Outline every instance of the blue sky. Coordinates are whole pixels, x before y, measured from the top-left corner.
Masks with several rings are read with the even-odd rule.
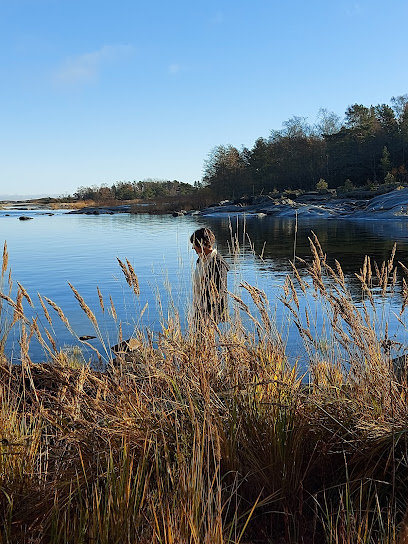
[[[342,116],[349,105],[389,103],[391,98],[408,92],[406,21],[408,17],[408,1],[392,0],[387,3],[377,0],[232,0],[147,1],[110,0],[0,0],[0,82],[1,126],[0,194],[71,194],[80,186],[111,184],[118,180],[173,179],[192,183],[201,179],[204,161],[212,148],[220,144],[252,147],[258,137],[268,137],[272,129],[280,129],[283,122],[295,115],[315,122],[319,108],[325,108]]]

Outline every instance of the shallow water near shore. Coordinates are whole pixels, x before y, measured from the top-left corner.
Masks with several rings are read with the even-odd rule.
[[[230,217],[223,215],[210,217],[190,216],[181,217],[121,214],[109,215],[70,215],[63,211],[39,210],[18,211],[0,210],[1,242],[7,241],[9,261],[15,288],[17,282],[23,285],[35,303],[36,311],[25,308],[28,315],[38,313],[40,323],[45,321],[36,293],[49,298],[61,307],[77,336],[94,335],[93,327],[80,307],[69,286],[68,281],[77,289],[96,316],[107,352],[117,342],[120,320],[124,339],[130,337],[136,328],[158,332],[167,324],[167,316],[178,311],[183,328],[191,299],[191,275],[196,257],[189,243],[189,236],[197,228],[208,225],[216,235],[219,249],[233,264],[229,277],[229,289],[240,296],[245,294],[238,284],[245,281],[265,291],[277,329],[288,342],[287,353],[295,360],[299,358],[304,362],[304,350],[295,328],[290,326],[288,313],[279,301],[286,275],[291,273],[290,261],[296,256],[308,260],[310,256],[309,241],[312,231],[316,234],[331,264],[336,259],[341,263],[347,282],[357,302],[361,296],[361,289],[355,276],[362,266],[366,254],[379,263],[388,259],[395,241],[397,245],[396,259],[408,266],[408,223],[400,221],[299,220],[283,218],[248,216]],[[65,327],[50,308],[56,337],[62,350],[77,344],[83,347],[86,361],[94,356],[92,350],[83,346]],[[128,287],[116,258],[132,263],[139,280],[140,294],[137,298]],[[10,335],[6,352],[17,363],[19,359],[19,332],[15,327]],[[41,347],[32,340],[30,354],[35,363],[47,359]],[[240,252],[237,258],[229,257],[232,236],[236,236],[240,245]],[[400,342],[405,343],[405,332],[402,326],[396,324],[390,331]],[[388,315],[395,308],[378,299]],[[399,304],[399,278],[393,304]],[[314,305],[318,323],[320,318],[318,302],[311,300]],[[102,294],[105,307],[101,310],[97,286]],[[27,221],[18,221],[22,215],[34,218]],[[92,344],[103,352],[99,339]],[[110,308],[110,296],[113,300],[114,312]]]

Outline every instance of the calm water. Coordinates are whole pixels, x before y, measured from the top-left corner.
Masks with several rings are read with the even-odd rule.
[[[226,256],[229,252],[231,231],[238,236],[242,250],[241,257],[229,275],[229,289],[242,295],[239,283],[244,280],[263,289],[267,294],[279,331],[288,337],[289,351],[295,358],[301,354],[302,348],[295,330],[287,325],[288,317],[277,297],[282,294],[282,287],[295,251],[297,256],[306,259],[310,257],[308,237],[315,231],[330,261],[339,260],[357,301],[360,294],[355,274],[361,268],[365,253],[380,263],[389,257],[393,244],[397,242],[397,259],[408,265],[408,224],[404,222],[354,222],[337,220],[299,221],[295,238],[295,220],[268,217],[179,217],[120,214],[112,215],[73,215],[57,212],[50,216],[41,211],[16,211],[0,210],[0,244],[7,242],[13,280],[22,284],[33,299],[41,324],[48,327],[37,298],[37,293],[49,298],[62,308],[77,336],[95,334],[92,326],[80,308],[67,282],[75,287],[95,313],[107,347],[116,343],[118,336],[118,322],[114,320],[109,309],[111,296],[125,338],[130,336],[136,326],[159,332],[173,306],[180,312],[182,324],[191,299],[191,273],[196,259],[188,241],[191,233],[200,226],[209,226],[217,236],[219,250]],[[138,276],[141,294],[136,298],[127,285],[116,258],[130,261]],[[77,342],[61,323],[54,311],[49,307],[60,349],[73,345]],[[19,357],[18,329],[14,329],[6,349],[16,361]],[[33,342],[31,348],[32,358],[38,362],[46,357],[41,348]],[[97,285],[103,295],[105,312],[100,308]],[[405,341],[403,329],[392,329],[401,341]],[[31,215],[32,221],[18,221],[19,215]],[[91,349],[85,357],[93,357]]]

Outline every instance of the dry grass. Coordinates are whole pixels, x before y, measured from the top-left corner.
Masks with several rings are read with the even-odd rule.
[[[407,379],[396,380],[391,360],[392,348],[386,326],[380,329],[374,291],[390,297],[398,285],[393,256],[381,267],[366,260],[359,276],[364,302],[355,304],[339,264],[331,267],[316,237],[311,238],[312,260],[294,268],[282,289],[282,303],[289,309],[310,357],[310,382],[306,384],[296,366],[289,365],[281,339],[277,336],[264,292],[247,284],[243,286],[251,299],[250,305],[234,294],[235,317],[226,333],[209,328],[204,339],[180,330],[177,319],[169,321],[154,345],[149,335],[135,334],[132,353],[121,352],[104,373],[93,371],[89,365],[72,365],[64,353],[56,351],[48,305],[69,328],[70,324],[61,309],[50,300],[40,298],[41,309],[52,331],[44,331],[24,314],[24,305],[33,301],[20,285],[15,300],[7,293],[3,294],[0,320],[8,319],[7,307],[14,326],[21,326],[22,365],[9,365],[5,359],[0,367],[0,542],[13,543],[240,543],[396,543],[408,496]],[[331,337],[324,349],[306,299],[311,290],[326,316]],[[39,339],[52,362],[40,365],[30,362],[29,343],[33,336]],[[132,293],[139,294],[136,272],[122,261],[121,266]],[[79,293],[71,286],[78,303],[100,335],[94,313]],[[407,288],[402,288],[401,322],[408,302]],[[254,328],[244,327],[238,311],[244,312]],[[105,303],[99,291],[99,304],[104,312]],[[7,261],[1,277],[7,279]],[[110,299],[110,312],[116,311]]]
[[[201,189],[199,192],[187,194],[181,194],[169,197],[164,196],[156,197],[152,199],[141,201],[136,201],[132,202],[131,213],[142,213],[163,214],[175,212],[186,211],[199,210],[209,206],[214,203],[214,196],[209,190]]]
[[[81,201],[63,202],[59,202],[51,203],[49,207],[52,209],[82,209],[86,207],[90,207],[99,205],[101,205],[92,200],[88,200],[86,201]]]
[[[58,202],[50,203],[49,206],[52,209],[81,209],[89,207],[108,206],[114,206],[126,204],[135,205],[140,202],[140,199],[129,200],[125,201],[123,200],[110,199],[106,200],[79,200],[81,201],[74,200],[71,202]]]

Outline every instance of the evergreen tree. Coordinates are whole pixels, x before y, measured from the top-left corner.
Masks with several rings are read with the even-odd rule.
[[[385,179],[388,173],[390,173],[391,167],[390,154],[386,146],[384,146],[381,161],[381,166],[383,173],[383,178]]]

